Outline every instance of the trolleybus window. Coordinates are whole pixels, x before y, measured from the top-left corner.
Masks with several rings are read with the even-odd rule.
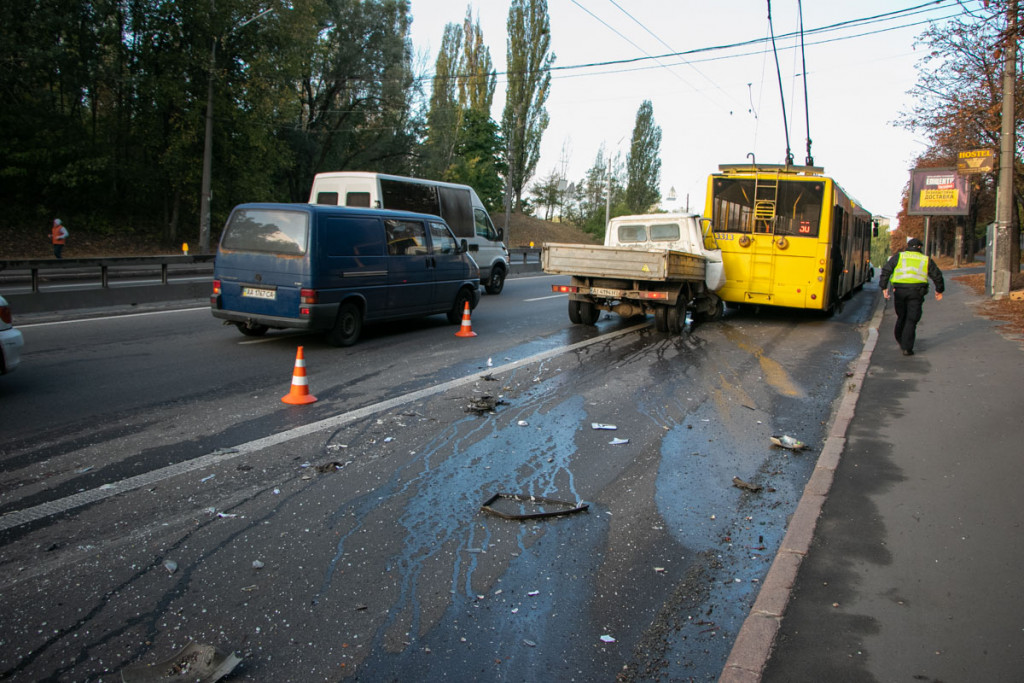
[[[774,199],[774,234],[813,237],[818,237],[824,189],[824,183],[818,182],[780,181]],[[714,179],[713,228],[716,232],[752,232],[754,224],[755,179],[719,178]],[[762,187],[758,198],[763,202],[769,193]]]

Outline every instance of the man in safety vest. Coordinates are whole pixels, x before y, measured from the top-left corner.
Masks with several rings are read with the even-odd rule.
[[[54,257],[58,259],[62,258],[62,250],[69,234],[67,229],[62,223],[61,219],[54,219],[51,231],[51,240],[53,245]]]
[[[922,254],[923,244],[916,238],[909,238],[906,250],[891,257],[881,269],[879,284],[885,298],[889,299],[889,283],[893,286],[894,306],[897,317],[894,334],[904,356],[912,356],[916,335],[916,327],[921,318],[923,303],[928,291],[928,277],[935,283],[935,297],[938,302],[943,299],[944,283],[942,272],[933,260]]]

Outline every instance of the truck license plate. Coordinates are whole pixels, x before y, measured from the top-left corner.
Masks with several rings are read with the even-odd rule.
[[[276,298],[276,291],[271,289],[267,289],[251,287],[242,287],[242,296],[245,297],[273,300]]]
[[[621,290],[595,287],[591,287],[590,294],[594,296],[611,297],[615,298],[621,296]]]

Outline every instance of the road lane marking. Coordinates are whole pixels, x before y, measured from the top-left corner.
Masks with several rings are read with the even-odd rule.
[[[524,302],[530,302],[541,301],[545,300],[566,297],[568,294],[554,294],[552,295],[528,299],[525,299]]]
[[[66,320],[29,323],[20,323],[16,326],[20,329],[32,327],[63,325],[86,322],[113,320],[144,316],[157,315],[168,313],[190,312],[200,310],[208,310],[209,304],[203,304],[198,306],[190,308],[173,309],[154,311],[143,311],[131,313],[98,317],[79,318],[70,320]]]
[[[199,457],[74,494],[61,499],[0,515],[0,532],[110,498],[118,494],[149,486],[170,478],[209,467],[321,431],[329,431],[384,411],[479,381],[482,372],[477,371],[468,375],[308,424],[231,447],[220,449]],[[510,371],[535,363],[541,362],[595,344],[604,343],[651,326],[648,322],[557,348],[540,352],[516,361],[487,369],[487,375]]]

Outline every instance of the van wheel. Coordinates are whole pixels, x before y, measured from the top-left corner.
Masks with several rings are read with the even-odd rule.
[[[495,295],[499,294],[502,292],[506,276],[504,268],[497,266],[493,267],[489,278],[485,285],[485,290],[488,294]]]
[[[362,329],[362,313],[357,305],[350,303],[343,303],[340,308],[334,327],[328,333],[328,340],[330,344],[340,347],[345,347],[353,345],[359,337]]]
[[[237,323],[236,326],[243,335],[253,337],[260,337],[265,335],[269,329],[269,327],[265,325],[251,325],[244,323]]]
[[[447,313],[447,319],[450,324],[460,324],[464,313],[466,304],[471,302],[471,298],[469,292],[465,289],[461,289],[458,294],[452,308]]]

